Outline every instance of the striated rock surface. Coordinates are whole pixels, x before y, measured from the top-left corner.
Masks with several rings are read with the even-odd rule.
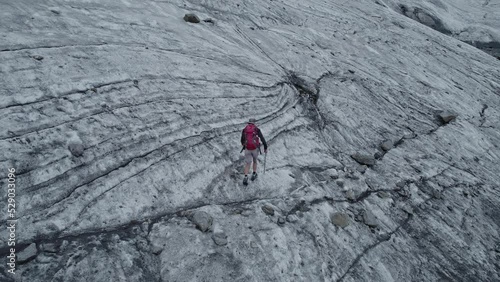
[[[444,10],[407,9],[407,15],[394,12],[400,3],[385,1],[260,1],[144,1],[134,0],[44,1],[22,0],[0,3],[0,120],[1,168],[16,168],[17,251],[25,250],[27,259],[16,267],[15,277],[1,268],[0,281],[240,281],[500,281],[500,193],[500,60],[418,22],[451,30]],[[249,118],[255,118],[269,144],[265,175],[259,165],[259,178],[245,187],[241,185],[243,161],[239,156],[241,130]],[[466,27],[477,21],[494,39],[499,21],[481,19],[484,8],[489,10],[485,19],[495,18],[498,1],[487,1],[485,7],[452,19]],[[376,152],[385,140],[396,141],[367,166],[361,166],[350,155],[356,152]],[[340,211],[352,221],[342,229],[331,223],[331,215]],[[7,229],[0,230],[0,256],[7,257]],[[443,109],[459,115],[447,124],[436,118]],[[212,22],[188,23],[182,18],[189,12]],[[201,233],[187,215],[202,215],[200,222]],[[483,32],[451,36],[467,41]],[[456,1],[456,10],[467,6],[468,1]],[[432,0],[434,6],[440,3],[452,14],[451,5]],[[0,202],[7,203],[6,192],[0,194]],[[0,223],[6,226],[5,212]]]

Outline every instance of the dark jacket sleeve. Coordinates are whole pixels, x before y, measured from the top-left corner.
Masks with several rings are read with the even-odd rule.
[[[265,139],[260,129],[258,129],[258,135],[261,141],[264,146],[264,150],[267,150],[267,144]]]
[[[244,130],[243,128],[241,138],[241,142],[242,146],[245,146],[246,142],[245,137]]]

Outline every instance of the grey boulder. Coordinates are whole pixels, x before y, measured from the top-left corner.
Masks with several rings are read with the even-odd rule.
[[[331,221],[333,224],[342,228],[344,228],[348,226],[350,222],[349,219],[348,215],[343,213],[337,212],[338,213],[334,213],[331,217]]]
[[[213,218],[207,213],[202,211],[197,211],[191,216],[190,220],[195,224],[197,228],[203,232],[204,232],[208,231],[211,227],[213,223]]]
[[[366,154],[356,153],[350,156],[357,162],[363,165],[371,166],[375,165],[375,159],[373,156]]]
[[[183,18],[186,22],[195,23],[200,23],[200,20],[198,16],[192,13],[188,13],[190,14],[185,14],[184,18]]]

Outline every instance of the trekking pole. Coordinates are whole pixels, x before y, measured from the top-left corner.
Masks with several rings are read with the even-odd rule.
[[[264,170],[263,174],[265,174],[266,168],[266,164],[267,152],[265,152],[264,166]]]

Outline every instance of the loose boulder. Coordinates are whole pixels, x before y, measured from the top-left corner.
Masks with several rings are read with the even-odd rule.
[[[377,196],[381,198],[389,198],[390,196],[391,195],[387,192],[383,191],[379,191],[378,193],[377,191]]]
[[[213,223],[213,218],[207,213],[202,211],[197,211],[191,216],[190,220],[195,224],[197,228],[203,232],[204,232],[208,231],[211,227]]]
[[[355,201],[356,200],[356,196],[353,190],[349,189],[351,190],[349,190],[346,192],[346,196],[347,200],[351,201]]]
[[[33,243],[26,248],[17,254],[17,258],[18,262],[25,262],[37,256],[37,250],[36,245],[37,244]]]
[[[281,226],[285,225],[286,221],[284,217],[279,217],[277,223],[280,227]]]
[[[412,215],[414,212],[413,208],[411,206],[407,205],[406,205],[402,207],[402,210],[408,214]]]
[[[374,228],[378,226],[377,220],[376,219],[374,215],[369,211],[367,211],[365,210],[363,214],[363,222],[368,226]]]
[[[394,145],[392,141],[391,140],[387,140],[383,142],[380,145],[381,149],[385,151],[388,151],[392,149]]]
[[[273,216],[275,212],[272,206],[268,205],[264,205],[263,207],[262,205],[262,211],[266,214],[272,216]]]
[[[227,235],[223,232],[213,233],[212,238],[213,240],[216,245],[221,246],[227,245],[228,241],[227,239]]]
[[[449,111],[442,111],[442,112],[438,114],[439,119],[440,119],[443,124],[446,124],[456,119],[457,115]]]
[[[186,22],[195,23],[200,23],[200,21],[199,17],[192,13],[188,13],[190,14],[185,14],[184,18],[183,18]]]
[[[350,156],[357,162],[363,165],[371,166],[375,165],[375,159],[373,156],[365,154],[357,153]]]
[[[84,151],[84,145],[78,142],[71,142],[68,144],[68,148],[72,155],[76,157],[78,157],[82,156]]]
[[[333,224],[342,228],[344,228],[350,224],[348,215],[343,213],[337,212],[338,213],[334,213],[331,217],[331,221]]]

